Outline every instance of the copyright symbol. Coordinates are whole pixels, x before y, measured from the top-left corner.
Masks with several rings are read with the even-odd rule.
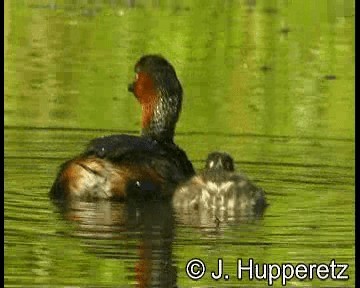
[[[204,275],[206,271],[206,267],[202,260],[195,258],[189,261],[186,266],[186,273],[190,278],[194,280],[198,280],[202,278]]]

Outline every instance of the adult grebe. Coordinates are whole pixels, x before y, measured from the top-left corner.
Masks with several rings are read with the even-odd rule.
[[[50,196],[55,199],[94,198],[118,198],[122,199],[132,196],[157,196],[166,197],[171,196],[177,184],[191,177],[194,173],[194,169],[185,152],[176,145],[173,140],[176,124],[178,120],[182,104],[182,87],[172,65],[163,57],[156,55],[147,55],[140,58],[135,66],[135,81],[129,85],[128,90],[133,93],[141,105],[142,109],[142,131],[141,136],[123,135],[114,135],[93,139],[82,154],[66,162],[62,165],[50,192]]]

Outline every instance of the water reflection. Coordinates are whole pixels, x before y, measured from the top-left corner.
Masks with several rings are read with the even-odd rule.
[[[174,218],[170,201],[129,201],[125,203],[106,201],[93,202],[73,201],[58,206],[63,218],[77,224],[72,235],[80,238],[88,252],[100,257],[120,259],[126,262],[127,276],[132,283],[136,282],[136,287],[176,287],[176,267],[172,255],[172,245],[174,234]],[[135,251],[136,255],[130,255]]]
[[[170,201],[146,201],[131,200],[124,202],[107,201],[103,200],[94,202],[80,201],[73,201],[64,203],[54,202],[62,218],[75,226],[71,232],[71,236],[79,238],[85,251],[101,258],[116,259],[124,262],[128,281],[138,287],[177,287],[178,262],[174,260],[173,247],[176,227],[186,226],[207,237],[218,237],[232,226],[236,226],[253,223],[262,217],[262,214],[254,216],[228,215],[222,217],[221,221],[214,221],[214,217],[209,210],[187,211],[175,212]]]
[[[232,226],[253,223],[263,218],[264,216],[264,211],[261,212],[255,215],[241,215],[241,213],[229,213],[225,211],[220,214],[213,210],[205,209],[201,208],[196,210],[192,209],[187,209],[180,212],[175,213],[176,217],[176,221],[179,225],[183,225],[197,229],[201,228],[199,229],[206,231],[217,231],[219,232]]]

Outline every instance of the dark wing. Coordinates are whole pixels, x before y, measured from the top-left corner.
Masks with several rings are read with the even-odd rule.
[[[163,147],[167,152],[167,154],[173,155],[170,157],[173,158],[176,163],[176,165],[182,167],[186,178],[188,178],[194,175],[195,171],[192,164],[183,150],[173,143],[169,144],[164,144]]]
[[[131,164],[146,166],[154,169],[164,178],[178,183],[179,182],[190,177],[195,174],[192,164],[188,159],[184,151],[173,143],[160,143],[150,138],[130,135],[112,135],[93,139],[88,145],[84,153],[85,156],[94,155],[98,157],[107,159],[112,162],[133,163]]]
[[[142,152],[146,151],[155,153],[159,153],[163,152],[160,145],[155,141],[149,138],[142,137],[131,135],[121,134],[123,135],[113,135],[96,138],[90,141],[84,153],[86,155],[95,155],[101,158],[116,159],[129,152]]]

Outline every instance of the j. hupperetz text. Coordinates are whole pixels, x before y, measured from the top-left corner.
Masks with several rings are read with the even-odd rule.
[[[309,264],[301,263],[295,264],[286,263],[278,264],[274,263],[270,264],[263,264],[255,263],[253,259],[251,258],[246,261],[242,259],[237,260],[236,278],[240,281],[244,279],[263,281],[267,281],[269,285],[272,285],[274,281],[281,280],[281,284],[285,286],[286,282],[294,278],[301,280],[307,279],[311,280],[315,278],[322,280],[330,279],[335,280],[347,280],[350,278],[345,273],[349,266],[348,264],[338,263],[333,259],[328,263],[322,263],[318,264],[314,263]],[[201,259],[195,258],[188,261],[186,268],[186,273],[192,280],[199,280],[204,277],[206,270],[206,265]],[[223,261],[220,257],[217,262],[217,268],[215,271],[211,271],[210,276],[213,280],[217,280],[224,279],[225,281],[229,280],[231,275],[225,273],[223,267]]]

